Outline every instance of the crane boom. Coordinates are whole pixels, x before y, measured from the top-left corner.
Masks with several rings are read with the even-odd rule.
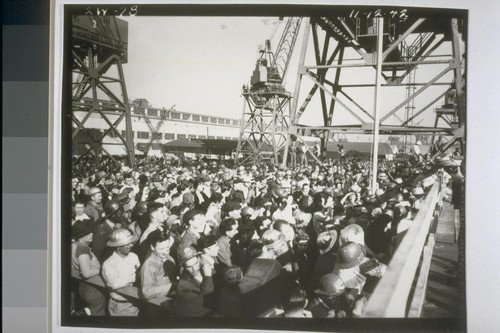
[[[287,72],[288,67],[291,57],[296,41],[302,18],[294,17],[290,17],[287,22],[276,49],[274,53],[274,58],[272,66],[278,69],[281,78],[281,82],[283,82]]]

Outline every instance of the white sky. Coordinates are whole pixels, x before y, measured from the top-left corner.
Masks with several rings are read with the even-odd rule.
[[[145,98],[155,107],[169,107],[175,104],[177,110],[181,111],[223,116],[240,119],[244,100],[240,93],[242,85],[249,82],[258,54],[258,45],[263,44],[265,39],[270,37],[274,25],[266,25],[264,18],[210,17],[198,18],[180,17],[126,17],[129,24],[129,46],[128,63],[124,65],[129,98]]]

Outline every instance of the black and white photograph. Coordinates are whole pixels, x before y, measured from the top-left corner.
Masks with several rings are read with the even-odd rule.
[[[466,268],[466,204],[468,11],[464,9],[408,6],[275,3],[196,4],[57,3],[55,32],[62,61],[55,64],[56,108],[60,108],[61,147],[60,192],[55,214],[60,214],[60,222],[52,227],[57,291],[52,290],[53,311],[63,327],[181,329],[229,329],[315,331],[420,331],[467,331],[466,284],[470,274]]]

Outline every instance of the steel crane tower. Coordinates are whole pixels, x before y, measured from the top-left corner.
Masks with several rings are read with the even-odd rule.
[[[128,165],[133,167],[135,163],[134,156],[134,148],[131,115],[124,74],[122,64],[127,62],[128,23],[112,16],[74,16],[72,27],[72,119],[75,126],[72,133],[73,147],[73,155],[79,155],[76,163],[89,154],[94,154],[97,164],[103,152],[116,162],[115,158],[104,148],[103,142],[108,135],[120,139],[118,145],[123,147],[123,152],[127,157]],[[103,132],[93,128],[91,122],[106,122],[109,128]],[[124,120],[126,129],[124,135],[118,130],[118,126]]]
[[[465,16],[454,13],[427,18],[414,15],[406,15],[406,9],[389,13],[366,12],[353,10],[350,15],[307,18],[301,49],[296,85],[290,110],[290,136],[315,134],[322,137],[323,149],[332,134],[372,134],[377,130],[380,134],[391,135],[443,135],[451,138],[442,150],[445,150],[458,141],[465,153],[464,139],[465,131],[465,45],[466,41]],[[434,126],[418,126],[420,118],[424,116],[452,90],[456,91],[455,102],[450,112],[454,115],[453,126],[437,127],[437,120]],[[392,97],[390,103],[381,103],[378,111],[381,115],[375,125],[376,105],[364,105],[357,95],[361,87],[376,99],[381,93],[399,87],[403,89],[408,86],[417,88],[407,90],[403,97]],[[301,117],[319,94],[320,108],[310,108],[309,118],[322,119],[323,125],[302,125]],[[422,107],[405,113],[404,108],[418,96],[425,95],[431,100]],[[371,81],[351,80],[360,68],[371,70],[375,79]],[[431,73],[421,82],[407,82],[408,77],[418,67],[420,73]],[[312,40],[315,63],[307,65],[306,57],[310,36]],[[337,119],[340,113],[353,121],[349,124],[340,124]],[[304,79],[308,80],[313,86],[300,95]],[[357,55],[357,59],[349,59],[344,54],[348,52]],[[282,164],[286,161],[287,146]],[[373,17],[374,13],[384,17]],[[380,52],[376,49],[380,43]]]
[[[287,22],[276,49],[273,53],[270,40],[266,40],[265,45],[259,51],[260,55],[251,79],[250,86],[243,85],[242,94],[245,99],[242,116],[242,121],[235,159],[236,164],[254,163],[258,161],[269,161],[274,164],[278,164],[284,146],[288,138],[290,93],[286,91],[283,84],[302,19],[290,17]]]
[[[152,123],[146,111],[148,108],[152,107],[150,103],[145,99],[134,99],[133,104],[135,109],[134,113],[138,114],[145,121],[148,126],[150,130],[151,137],[146,145],[142,143],[137,144],[136,148],[144,153],[146,157],[155,140],[158,145],[163,156],[166,157],[167,155],[162,146],[163,145],[162,138],[162,134],[159,130],[167,119],[167,114],[171,112],[175,112],[175,104],[170,109],[166,110],[167,109],[160,110],[158,120],[155,126],[153,123]]]

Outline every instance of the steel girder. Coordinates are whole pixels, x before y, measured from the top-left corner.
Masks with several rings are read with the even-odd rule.
[[[455,140],[463,141],[463,135],[465,131],[465,98],[463,72],[464,62],[462,56],[463,50],[461,37],[458,26],[458,18],[444,18],[449,34],[441,34],[428,29],[434,25],[425,26],[425,19],[421,18],[416,20],[397,36],[384,36],[385,40],[382,52],[383,60],[381,74],[387,83],[380,85],[385,89],[408,86],[417,87],[400,102],[397,106],[390,110],[381,109],[380,125],[380,134],[391,134],[395,133],[408,134],[436,133],[454,136]],[[375,68],[376,51],[363,49],[363,41],[359,41],[347,18],[328,17],[326,18],[313,18],[306,23],[296,83],[291,110],[290,136],[297,135],[299,129],[308,129],[330,133],[371,133],[374,127],[372,109],[361,106],[352,95],[349,89],[359,87],[375,87],[375,83],[342,84],[339,79],[341,73],[348,74],[348,69],[358,67]],[[435,128],[412,126],[413,121],[429,113],[429,108],[441,99],[450,89],[457,89],[457,104],[456,111],[459,121],[458,128]],[[323,126],[310,126],[300,125],[301,117],[318,90],[320,95]],[[421,94],[428,93],[431,86],[444,88],[432,101],[403,119],[397,113]],[[439,65],[432,68],[434,73],[432,78],[425,82],[404,83],[403,81],[417,66]],[[336,126],[335,110],[339,107],[347,111],[357,123],[351,126]],[[302,102],[298,100],[303,77],[307,77],[314,85]],[[313,38],[315,64],[305,64],[309,35]],[[348,48],[355,50],[361,57],[360,61],[347,63],[343,58],[344,50]],[[442,48],[445,41],[451,41],[451,55],[436,54],[438,48]],[[442,77],[451,72],[454,77],[453,82],[443,82]],[[400,124],[395,126],[384,124],[390,118],[398,119]],[[324,30],[325,38],[321,47],[319,41],[320,29]],[[413,34],[420,34],[412,41],[408,41],[408,37]],[[413,50],[405,55],[400,51],[406,48]],[[330,135],[322,135],[324,144]],[[287,144],[283,160],[285,161],[288,148]],[[395,59],[394,54],[399,54],[399,58]],[[335,72],[327,77],[330,71]],[[437,71],[435,67],[441,67]]]
[[[79,133],[85,133],[91,142],[86,144],[86,151],[74,162],[78,164],[84,156],[93,153],[98,161],[102,151],[116,162],[114,157],[103,147],[103,139],[112,131],[126,151],[129,166],[134,167],[135,163],[133,135],[130,109],[121,59],[118,55],[112,54],[99,64],[95,49],[90,45],[85,58],[81,57],[82,52],[81,48],[73,49],[72,53],[73,59],[73,78],[77,77],[73,83],[72,110],[72,120],[76,126],[73,131],[72,138],[74,142]],[[90,135],[89,131],[92,127],[87,127],[87,122],[93,114],[98,115],[100,120],[104,121],[109,127],[97,138]],[[125,137],[123,137],[117,127],[125,120]],[[85,115],[81,120],[75,115],[75,111],[86,111]],[[109,110],[118,116],[113,122],[108,115]],[[115,78],[109,74],[111,67],[116,69]],[[90,99],[91,103],[85,102],[83,98]]]
[[[271,94],[264,97],[260,94],[247,91],[242,93],[245,98],[242,123],[239,136],[238,145],[236,151],[235,162],[238,164],[244,164],[248,162],[254,163],[264,160],[269,160],[274,164],[278,164],[281,152],[288,138],[289,118],[289,108],[290,94],[282,93]],[[264,98],[262,103],[259,102],[257,97]]]

